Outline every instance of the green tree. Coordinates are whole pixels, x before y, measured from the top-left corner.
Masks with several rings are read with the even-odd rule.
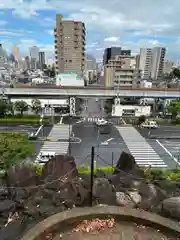
[[[22,117],[24,113],[26,111],[28,111],[29,107],[27,103],[25,101],[21,100],[20,101],[16,101],[14,105],[15,110],[18,112],[19,112],[19,113]]]
[[[137,123],[137,125],[141,125],[142,123],[146,121],[146,116],[144,115],[140,115],[142,116],[139,116]]]
[[[55,71],[55,67],[54,63],[51,67],[49,64],[45,70],[44,69],[45,74],[49,76],[50,77],[55,77],[56,73]]]
[[[8,109],[8,105],[6,100],[2,99],[0,99],[0,117],[4,117],[7,113]]]
[[[108,113],[108,115],[112,113],[112,110],[113,100],[108,100],[110,99],[106,100],[104,107],[104,109],[106,113],[107,115]]]
[[[8,112],[12,115],[14,115],[14,104],[12,102],[8,102],[7,104],[7,108]]]
[[[169,105],[167,107],[168,112],[171,113],[171,118],[175,120],[178,113],[179,115],[180,111],[180,102],[176,101],[171,101]]]
[[[175,77],[180,78],[180,69],[178,68],[174,68],[172,72],[172,75]]]
[[[33,112],[37,115],[41,112],[42,109],[41,102],[39,99],[33,99],[32,102],[32,107],[31,107]]]
[[[28,157],[33,155],[34,151],[33,145],[28,141],[28,137],[23,134],[19,133],[2,132],[1,134],[0,132],[0,143],[1,141],[0,148],[0,170],[5,172],[11,167],[17,165]]]

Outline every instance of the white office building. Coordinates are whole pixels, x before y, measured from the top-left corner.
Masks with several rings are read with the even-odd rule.
[[[155,80],[161,77],[163,73],[164,65],[164,61],[166,50],[165,48],[159,47],[155,47],[153,48],[141,48],[140,51],[140,55],[139,68],[141,71],[141,76],[143,79],[147,79],[151,78],[151,79]]]
[[[112,110],[112,116],[123,117],[138,117],[142,115],[147,116],[147,117],[150,116],[151,112],[151,106],[147,106],[133,105],[113,105]]]
[[[149,79],[151,75],[151,69],[152,53],[152,49],[150,48],[141,48],[140,51],[140,55],[139,68],[141,72],[141,77],[144,79]]]

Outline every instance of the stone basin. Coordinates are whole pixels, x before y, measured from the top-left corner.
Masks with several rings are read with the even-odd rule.
[[[21,240],[58,240],[62,239],[69,240],[80,240],[89,239],[96,240],[94,239],[104,240],[108,239],[115,240],[168,240],[172,240],[179,239],[180,235],[180,225],[179,223],[169,219],[161,217],[161,216],[144,211],[135,209],[126,208],[124,207],[108,206],[100,206],[81,208],[75,208],[68,211],[63,212],[53,215],[41,222],[31,229],[23,236]],[[71,230],[76,226],[83,220],[95,219],[93,218],[99,218],[103,219],[110,218],[114,218],[116,223],[115,229],[111,230],[106,230],[101,232],[97,234],[91,233],[75,233]],[[60,237],[61,233],[63,235]]]

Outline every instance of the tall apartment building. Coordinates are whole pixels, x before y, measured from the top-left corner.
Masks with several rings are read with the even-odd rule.
[[[45,52],[39,52],[39,66],[41,70],[44,68],[45,62]]]
[[[164,61],[166,50],[167,49],[159,47],[158,47],[151,48],[141,48],[140,51],[140,60],[139,67],[141,71],[142,77],[144,79],[150,79],[150,78],[155,80],[162,76],[163,72],[164,65]]]
[[[166,50],[165,48],[159,47],[154,47],[152,50],[152,58],[151,73],[151,77],[152,79],[156,79],[160,78],[163,74],[164,65],[164,61]]]
[[[32,59],[36,59],[38,62],[39,56],[39,48],[36,46],[34,46],[30,48],[30,56]]]
[[[150,48],[141,48],[140,51],[139,69],[141,70],[141,77],[144,79],[149,79],[151,75],[151,69],[152,53],[152,49]]]
[[[117,55],[125,55],[130,56],[131,54],[131,50],[122,50],[121,47],[113,47],[109,48],[106,48],[103,55],[103,65],[105,65],[109,63],[107,62],[111,59],[112,59]]]
[[[63,20],[63,16],[57,13],[56,18],[56,26],[54,30],[55,46],[55,56],[56,72],[61,73],[75,73],[80,77],[83,75],[85,67],[85,38],[86,34],[85,25],[83,22],[66,20]]]
[[[38,68],[38,66],[39,62],[38,64],[39,58],[39,48],[36,46],[34,46],[30,48],[30,58],[31,56],[30,66],[31,70],[34,70]]]

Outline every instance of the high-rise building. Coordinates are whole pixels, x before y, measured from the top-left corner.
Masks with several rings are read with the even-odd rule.
[[[1,43],[0,45],[0,79],[2,78],[7,79],[9,76],[9,69],[8,58],[5,50],[3,48]]]
[[[56,72],[61,73],[75,73],[79,75],[77,76],[82,76],[84,72],[85,66],[85,34],[86,36],[85,28],[85,24],[81,22],[67,20],[63,20],[63,16],[61,14],[57,14],[56,17],[56,26],[54,30],[55,46],[55,56]]]
[[[44,68],[45,62],[45,52],[39,52],[39,66],[41,70]]]
[[[13,46],[12,51],[12,53],[16,61],[19,62],[21,58],[19,48],[17,46]]]
[[[25,70],[29,70],[30,68],[30,60],[29,56],[26,56],[25,59]]]
[[[34,70],[38,68],[39,54],[39,48],[36,46],[34,46],[30,48],[30,58],[31,56],[30,66],[31,70]]]
[[[131,54],[131,50],[122,50],[121,47],[109,47],[111,48],[106,48],[103,55],[103,65],[108,64],[108,61],[113,58],[117,55],[125,55],[130,56]]]
[[[166,50],[165,48],[159,47],[154,47],[152,50],[152,55],[151,72],[151,78],[153,79],[157,79],[161,77],[163,75],[164,61]]]
[[[36,59],[38,62],[39,56],[39,48],[36,46],[34,46],[30,48],[30,56],[32,59]]]
[[[144,79],[149,79],[151,75],[151,70],[152,54],[152,49],[150,48],[141,48],[140,51],[139,69],[141,70],[141,77]]]
[[[151,78],[151,79],[155,80],[161,77],[163,73],[164,64],[164,60],[166,51],[166,49],[161,47],[156,47],[152,48],[141,48],[140,51],[140,67],[139,65],[142,74],[142,78],[147,79]]]

